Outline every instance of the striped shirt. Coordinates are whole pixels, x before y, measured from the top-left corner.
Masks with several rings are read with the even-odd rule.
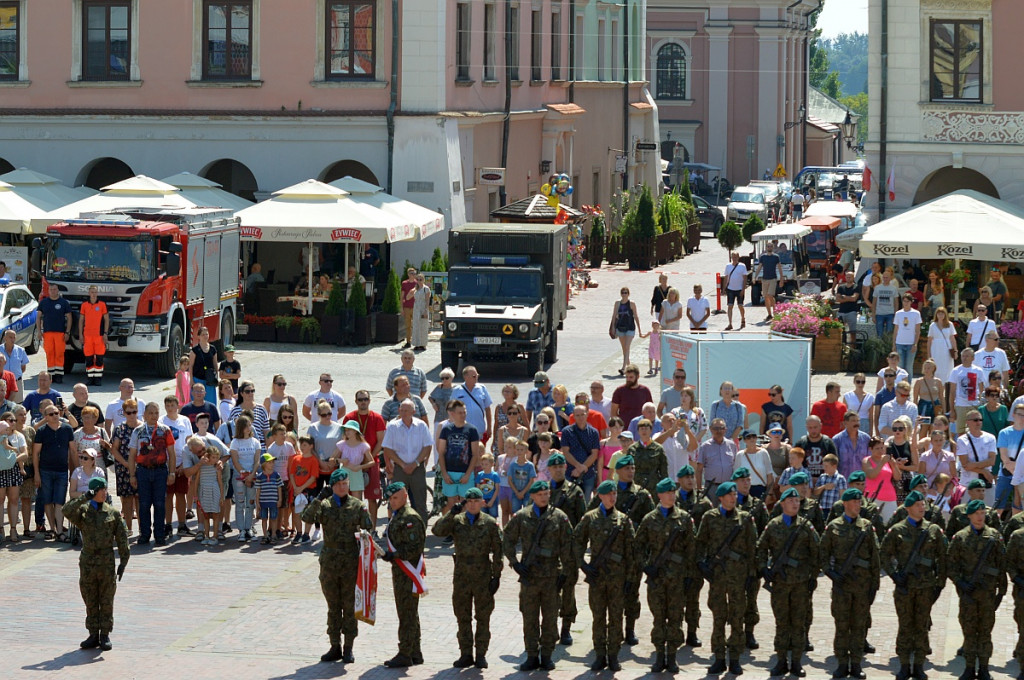
[[[283,486],[283,482],[279,474],[275,471],[268,475],[263,472],[258,473],[255,479],[254,483],[258,491],[258,497],[260,505],[267,504],[277,505],[278,501],[278,489]]]
[[[891,427],[894,422],[898,417],[905,416],[910,418],[912,428],[916,422],[918,415],[918,407],[909,398],[901,406],[895,398],[882,406],[880,410],[878,429],[880,431],[887,427]]]
[[[266,441],[270,426],[269,414],[263,406],[255,403],[251,410],[255,416],[252,425],[252,436],[260,441],[262,451],[266,452]],[[228,420],[233,423],[243,411],[243,407],[239,405],[234,407],[229,414]]]

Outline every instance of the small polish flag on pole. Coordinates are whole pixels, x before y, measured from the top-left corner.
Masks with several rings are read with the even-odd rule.
[[[888,200],[891,202],[895,201],[896,197],[896,174],[895,165],[893,165],[888,176],[887,182]]]
[[[865,163],[864,169],[862,177],[862,188],[864,192],[869,192],[871,189],[873,176],[869,165]]]

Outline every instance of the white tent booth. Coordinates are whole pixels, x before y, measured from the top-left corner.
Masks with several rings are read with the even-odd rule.
[[[183,172],[164,178],[161,181],[178,189],[183,197],[201,206],[208,207],[217,207],[237,211],[253,206],[253,202],[224,190],[221,185],[213,181],[188,172]]]

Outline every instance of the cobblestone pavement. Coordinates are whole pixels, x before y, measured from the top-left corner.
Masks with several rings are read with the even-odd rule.
[[[429,537],[427,561],[431,592],[421,603],[425,664],[403,671],[388,670],[379,665],[397,651],[397,626],[388,568],[381,571],[377,625],[361,625],[355,648],[356,664],[320,664],[317,659],[326,649],[326,611],[317,579],[316,544],[309,547],[243,545],[231,540],[217,548],[204,548],[189,540],[176,539],[166,548],[139,550],[133,545],[133,557],[115,600],[114,651],[79,651],[78,642],[85,637],[83,608],[77,585],[77,550],[38,539],[0,546],[0,609],[7,619],[0,635],[4,661],[0,678],[35,678],[48,674],[64,679],[103,676],[117,680],[132,678],[313,678],[346,676],[362,678],[494,678],[520,675],[514,668],[523,651],[515,575],[506,568],[492,621],[493,638],[487,671],[451,669],[457,650],[449,596],[452,570],[451,549]],[[609,392],[618,383],[619,347],[605,332],[619,286],[629,285],[644,320],[656,275],[606,267],[592,276],[600,286],[576,297],[562,336],[559,361],[548,370],[554,381],[566,383],[571,393],[587,387],[592,379],[605,379]],[[369,386],[379,406],[388,369],[398,365],[395,346],[364,349],[267,345],[241,342],[238,354],[245,375],[256,378],[258,396],[268,394],[271,374],[285,373],[291,393],[301,397],[316,387],[317,373],[332,370],[336,389],[351,400],[354,389]],[[931,678],[956,678],[964,665],[954,654],[961,641],[955,594],[947,587],[933,611]],[[890,677],[895,669],[895,614],[891,604],[891,584],[885,580],[878,598],[869,638],[878,650],[866,660],[869,678]],[[713,293],[715,272],[725,265],[725,254],[712,240],[704,239],[702,251],[663,268],[685,298],[696,281]],[[585,586],[576,591],[581,613],[573,628],[574,645],[556,649],[554,678],[590,677],[592,651]],[[134,377],[144,400],[160,399],[173,389],[171,382],[153,379],[146,361],[113,358],[108,363],[107,386],[92,390],[94,400],[103,405],[116,395],[116,381],[125,374]],[[827,581],[821,579],[811,637],[816,649],[807,656],[808,678],[830,677],[832,625]],[[1007,663],[1017,638],[1009,596],[998,611],[992,669],[997,678],[1016,677],[1017,663]],[[759,651],[744,656],[745,677],[765,679],[774,660],[771,651],[774,629],[767,592],[760,593]],[[624,649],[622,679],[644,676],[653,657],[645,592],[642,588],[643,613],[638,630],[640,645]],[[680,651],[681,678],[704,677],[708,665],[711,616],[705,605],[700,631],[705,647]],[[505,381],[519,385],[524,397],[532,379],[519,364],[482,364],[478,368],[494,396]],[[440,367],[436,341],[416,361],[434,380]],[[851,376],[814,375],[813,394],[823,394],[826,381],[837,377],[846,387]],[[647,340],[635,342],[632,359],[646,371]],[[45,362],[41,354],[32,358],[31,371],[39,371]],[[712,317],[712,330],[726,326],[724,314]],[[763,320],[762,309],[747,309],[753,323]],[[766,328],[750,323],[748,331]],[[653,389],[657,379],[644,379]],[[70,378],[62,387],[70,393]]]

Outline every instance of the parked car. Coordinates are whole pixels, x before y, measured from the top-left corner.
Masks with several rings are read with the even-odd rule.
[[[694,195],[692,198],[694,207],[701,222],[701,232],[711,232],[716,238],[719,230],[725,220],[721,208],[713,205],[701,197]]]
[[[779,222],[789,212],[789,200],[784,188],[780,182],[765,180],[752,180],[749,185],[764,189],[769,211],[773,221]]]
[[[764,188],[755,186],[745,186],[734,190],[730,197],[727,209],[727,218],[739,224],[743,223],[752,215],[757,215],[766,225],[768,221],[769,207]]]
[[[0,294],[2,298],[0,321],[0,336],[7,330],[14,330],[16,334],[16,343],[24,348],[28,354],[34,354],[39,351],[42,344],[42,335],[37,325],[38,303],[26,285],[20,284],[0,284]]]

